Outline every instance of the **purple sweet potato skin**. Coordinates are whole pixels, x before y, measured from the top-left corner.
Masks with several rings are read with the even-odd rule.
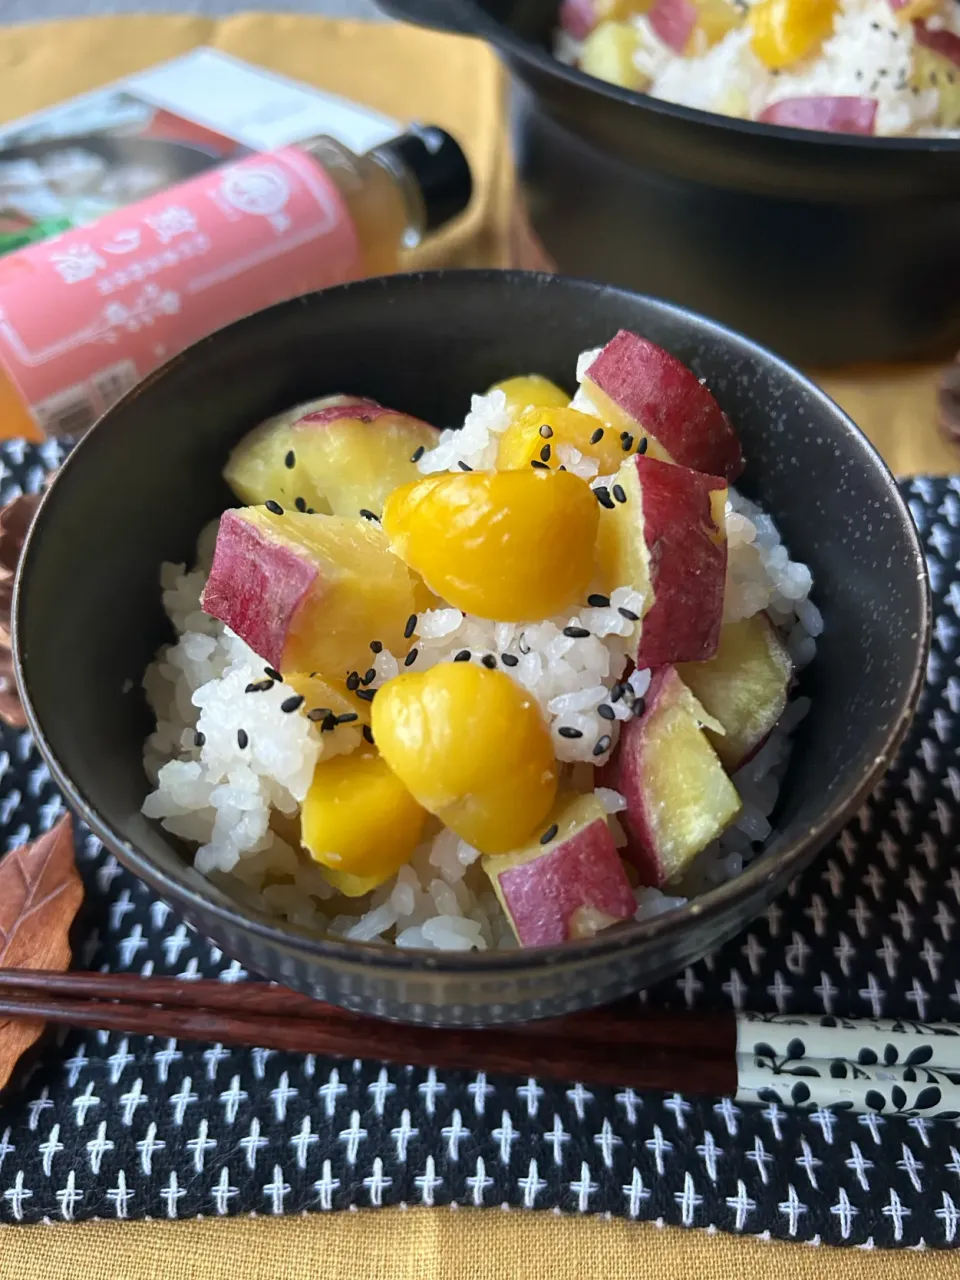
[[[524,946],[543,946],[559,944],[576,936],[571,927],[575,914],[580,908],[591,907],[616,920],[629,919],[636,909],[636,902],[619,857],[613,837],[606,822],[599,818],[571,834],[554,848],[547,847],[538,858],[499,873],[500,889],[518,937]]]
[[[673,668],[668,666],[654,672],[645,697],[646,708],[642,716],[625,722],[621,727],[620,737],[615,752],[599,772],[598,785],[618,791],[627,802],[627,808],[618,815],[628,841],[624,854],[636,868],[641,884],[658,887],[666,881],[666,871],[657,852],[655,833],[648,819],[644,784],[644,758],[650,724],[663,698],[668,695],[672,682],[678,678]]]
[[[711,493],[727,488],[724,480],[644,456],[638,456],[630,462],[636,466],[640,486],[645,538],[649,553],[649,566],[655,601],[644,616],[636,662],[637,668],[654,668],[670,663],[708,660],[716,652],[722,621],[728,545],[714,521],[711,506]]]
[[[644,429],[651,433],[677,464],[734,481],[742,473],[744,464],[737,433],[711,393],[682,362],[656,344],[622,329],[604,348],[587,371],[587,378]]]
[[[293,424],[294,430],[298,431],[322,427],[346,419],[353,420],[368,424],[384,417],[403,418],[425,426],[432,426],[401,412],[384,406],[373,400],[358,398],[306,413]],[[438,436],[440,430],[433,428]]]
[[[284,645],[293,625],[294,616],[316,580],[316,568],[288,548],[267,538],[237,511],[228,509],[221,518],[212,567],[201,601],[202,610],[231,627],[268,665],[282,669]]]

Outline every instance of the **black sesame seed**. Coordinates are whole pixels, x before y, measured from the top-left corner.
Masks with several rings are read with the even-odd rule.
[[[312,709],[306,713],[307,719],[313,722],[323,721],[332,714],[329,708],[320,707]]]
[[[507,653],[503,653],[501,656],[501,662],[508,667],[516,667],[520,660],[514,655]]]
[[[634,701],[632,710],[635,717],[639,717],[643,715],[646,709],[645,697],[636,697]]]
[[[622,617],[623,617],[629,621],[639,621],[639,616],[635,612],[622,606],[618,610]]]
[[[383,648],[382,641],[374,640],[370,642],[369,647],[374,654],[379,654]]]
[[[291,713],[299,709],[304,701],[304,696],[299,694],[295,694],[283,700],[281,704],[281,710],[286,713]]]
[[[331,710],[323,719],[321,723],[321,732],[329,732],[334,730],[337,725],[337,717]]]
[[[283,682],[283,676],[275,669],[269,666],[265,666],[264,670],[267,676],[272,680],[279,682]]]
[[[520,651],[523,655],[529,654],[531,650],[529,645],[526,641],[524,632],[521,633],[517,643]]]
[[[483,656],[481,660],[483,666],[489,669],[495,669],[497,665],[497,660],[495,655],[487,653]]]
[[[622,450],[628,453],[633,446],[634,438],[629,432],[624,431],[621,434],[620,438]]]
[[[368,725],[363,725],[363,737],[369,744],[374,745],[374,739],[371,727]]]
[[[286,453],[284,461],[287,469],[293,469],[296,463],[295,451],[292,449]]]
[[[612,740],[609,735],[603,735],[596,743],[592,753],[596,757],[603,755],[609,750]]]
[[[471,657],[471,651],[465,649],[458,652],[453,659],[454,662],[460,662],[469,661]]]
[[[472,472],[473,468],[461,459],[458,463],[460,469],[465,472]]]
[[[595,497],[605,509],[614,509],[614,503],[610,497],[608,490],[602,486],[593,490]]]
[[[613,707],[605,703],[601,703],[597,709],[600,716],[610,722],[616,718]]]
[[[264,504],[268,510],[274,514],[282,516],[284,513],[284,509],[279,503],[269,498]]]
[[[356,693],[357,697],[365,701],[372,702],[377,691],[375,689],[367,688],[361,688]]]
[[[592,593],[587,598],[587,602],[591,607],[600,608],[604,608],[609,607],[610,601],[607,596],[597,593]]]
[[[251,693],[269,690],[273,687],[274,683],[273,679],[265,679],[249,683],[245,688],[245,693]]]
[[[604,435],[604,428],[598,427],[592,434],[590,438],[590,444],[598,444]]]
[[[237,742],[240,750],[244,750],[248,746],[249,738],[247,732],[241,727],[237,732]]]
[[[407,654],[404,659],[404,667],[411,667],[415,662],[419,652],[419,648],[413,647]]]
[[[379,523],[379,517],[373,512],[368,509],[360,509],[359,513],[361,517],[367,520]]]
[[[423,455],[425,451],[425,445],[419,445],[411,456],[410,461],[413,463],[417,463]]]
[[[301,513],[307,513],[307,505],[305,499],[299,496],[295,500],[294,504],[297,511]]]
[[[566,472],[567,470],[566,466],[562,464],[561,464],[558,470],[562,472]]]
[[[361,679],[361,683],[365,686],[370,684],[376,677],[376,670],[373,668],[369,668]]]
[[[544,462],[549,462],[551,455],[551,447],[549,443],[543,445],[540,451],[540,459]]]
[[[616,501],[622,504],[627,502],[627,497],[624,490],[621,485],[615,484],[612,488],[612,494]]]
[[[359,718],[357,713],[353,712],[346,712],[348,713],[343,713],[337,716],[337,725],[354,722]]]
[[[576,639],[587,638],[591,634],[589,630],[579,626],[569,625],[563,628],[563,634],[568,637]]]
[[[312,507],[308,507],[306,513],[311,515],[315,515],[316,514],[316,510]]]
[[[539,459],[531,460],[531,466],[536,469],[549,469],[547,463]]]
[[[619,683],[616,683],[611,687],[609,695],[611,704],[620,700],[624,693],[624,686]]]
[[[559,735],[568,739],[578,739],[583,737],[582,731],[570,726],[561,726],[558,730]]]
[[[206,739],[204,734],[200,731],[195,731],[194,736],[194,746],[199,749],[204,746]]]
[[[642,456],[642,455],[646,454],[648,446],[648,438],[642,437],[637,447],[637,454]]]
[[[359,672],[353,671],[349,673],[346,679],[346,686],[348,690],[355,691],[358,689],[360,682]]]
[[[558,824],[552,824],[549,828],[545,830],[538,840],[541,845],[545,845],[554,839],[558,832]]]
[[[539,434],[541,438],[548,439],[552,438],[554,433],[552,428],[547,424],[542,424],[539,429]]]
[[[417,613],[412,613],[409,617],[405,625],[404,632],[404,638],[407,639],[411,638],[416,628],[418,617]]]

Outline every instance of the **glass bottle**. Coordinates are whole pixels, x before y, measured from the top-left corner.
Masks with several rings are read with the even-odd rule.
[[[469,166],[458,143],[441,129],[419,126],[359,156],[326,135],[229,163],[98,220],[0,257],[0,437],[79,434],[145,375],[195,341],[242,316],[297,295],[363,276],[391,273],[401,266],[403,253],[467,208],[472,188]]]

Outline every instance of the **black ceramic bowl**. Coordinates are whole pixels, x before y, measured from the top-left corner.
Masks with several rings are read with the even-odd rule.
[[[661,296],[719,319],[776,349],[800,365],[828,367],[861,360],[900,360],[960,347],[960,139],[866,139],[761,125],[678,106],[605,83],[556,61],[550,53],[559,0],[377,0],[387,12],[410,21],[478,35],[494,44],[513,77],[516,154],[533,227],[560,271],[602,280]]]
[[[23,553],[14,603],[17,675],[30,724],[56,779],[72,805],[121,861],[225,951],[251,970],[353,1009],[410,1021],[481,1024],[555,1014],[605,1001],[660,979],[707,952],[753,919],[854,811],[901,741],[921,686],[928,642],[928,594],[924,563],[913,525],[887,470],[864,437],[827,397],[776,357],[711,322],[659,302],[585,282],[517,273],[483,272],[397,277],[353,284],[292,301],[241,321],[186,351],[113,407],[72,453],[43,502]],[[707,381],[739,429],[748,463],[742,486],[775,516],[794,556],[810,564],[826,627],[817,658],[803,678],[814,707],[802,726],[775,820],[778,833],[767,852],[737,878],[678,912],[555,949],[458,955],[323,940],[240,908],[192,870],[179,843],[138,812],[148,787],[141,765],[142,742],[153,726],[139,686],[145,668],[169,633],[157,583],[161,560],[190,561],[200,528],[232,501],[219,474],[231,446],[253,425],[296,402],[342,390],[367,395],[442,425],[460,421],[472,393],[513,372],[536,370],[570,387],[578,352],[603,342],[624,325],[669,348]]]

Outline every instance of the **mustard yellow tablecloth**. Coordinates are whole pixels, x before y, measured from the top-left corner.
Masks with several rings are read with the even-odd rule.
[[[513,1211],[383,1210],[295,1218],[0,1227],[0,1280],[302,1280],[594,1280],[857,1280],[880,1273],[890,1280],[940,1280],[960,1275],[960,1262],[954,1254],[874,1253],[804,1247],[601,1219]],[[508,265],[515,200],[504,126],[504,82],[496,62],[485,48],[472,41],[407,29],[282,15],[246,14],[219,23],[187,16],[96,19],[0,30],[0,120],[10,119],[205,44],[374,106],[401,119],[425,119],[452,130],[468,148],[478,193],[469,215],[420,254],[420,264]],[[958,456],[935,432],[935,368],[919,366],[902,370],[857,370],[822,378],[823,383],[869,434],[898,474],[957,470]]]

